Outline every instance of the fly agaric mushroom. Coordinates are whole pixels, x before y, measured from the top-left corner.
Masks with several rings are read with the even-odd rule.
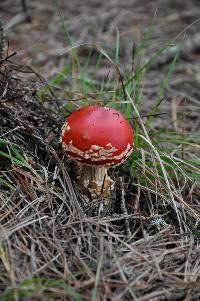
[[[62,132],[60,140],[66,155],[77,162],[80,171],[79,178],[79,185],[83,193],[88,194],[92,197],[96,196],[100,194],[105,197],[108,197],[110,192],[113,188],[113,182],[107,174],[107,168],[119,165],[127,159],[133,150],[133,130],[121,113],[113,109],[105,107],[93,106],[86,106],[74,111],[67,119],[62,128]]]

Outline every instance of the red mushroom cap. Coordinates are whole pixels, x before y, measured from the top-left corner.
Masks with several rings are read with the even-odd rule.
[[[67,119],[62,129],[61,141],[66,155],[79,161],[86,164],[93,165],[108,166],[117,165],[126,160],[133,150],[133,130],[121,113],[113,109],[105,107],[91,106],[83,107],[73,112]]]

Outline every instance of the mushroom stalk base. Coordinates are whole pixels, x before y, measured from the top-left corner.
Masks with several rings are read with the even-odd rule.
[[[93,199],[99,196],[106,198],[109,198],[111,190],[113,190],[114,186],[113,184],[114,184],[113,180],[108,176],[107,172],[108,168],[105,167],[93,166],[78,163],[78,183],[81,193],[88,195]]]

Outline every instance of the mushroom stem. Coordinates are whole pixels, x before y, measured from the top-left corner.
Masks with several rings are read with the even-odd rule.
[[[85,164],[78,163],[78,184],[82,193],[89,195],[93,198],[100,196],[107,198],[111,195],[110,194],[111,190],[113,190],[113,180],[108,176],[107,172],[108,168],[103,166],[93,166]]]

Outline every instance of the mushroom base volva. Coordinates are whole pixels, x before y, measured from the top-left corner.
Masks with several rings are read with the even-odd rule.
[[[107,178],[107,173],[105,173],[106,168],[118,165],[125,161],[131,153],[133,149],[133,130],[121,113],[113,109],[105,107],[91,106],[83,107],[72,113],[67,119],[62,129],[61,142],[66,155],[82,164],[90,166],[91,173],[91,177],[90,181],[87,174],[87,181],[83,179],[83,187],[87,186],[93,182],[97,184],[97,187],[101,186],[105,177]],[[97,169],[97,174],[93,170]]]

